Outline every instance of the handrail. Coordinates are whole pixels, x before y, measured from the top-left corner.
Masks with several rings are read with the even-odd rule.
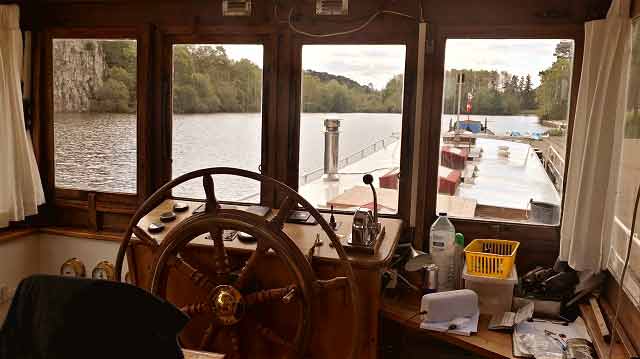
[[[343,158],[338,161],[338,169],[341,169],[385,148],[390,145],[398,141],[400,137],[397,133],[393,133],[392,135],[378,140],[371,144],[362,148]],[[304,185],[321,178],[324,173],[324,168],[317,168],[299,176],[299,184]]]

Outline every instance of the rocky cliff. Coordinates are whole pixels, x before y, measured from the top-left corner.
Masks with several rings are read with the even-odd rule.
[[[53,91],[55,112],[86,112],[90,110],[91,99],[95,97],[96,91],[101,88],[106,65],[104,51],[95,40],[53,40]]]

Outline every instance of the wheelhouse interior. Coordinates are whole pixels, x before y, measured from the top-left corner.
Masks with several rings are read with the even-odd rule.
[[[635,358],[640,348],[640,258],[637,222],[640,175],[640,3],[636,0],[437,1],[427,0],[157,0],[0,0],[0,324],[0,358],[143,356],[202,358],[362,358],[475,357]],[[46,346],[59,331],[78,348]],[[45,329],[28,331],[16,324],[37,320]]]

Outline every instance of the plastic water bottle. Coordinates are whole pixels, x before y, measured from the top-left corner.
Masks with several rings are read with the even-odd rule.
[[[448,218],[446,213],[439,213],[438,217],[431,227],[430,232],[430,243],[429,250],[435,264],[439,267],[438,276],[438,291],[447,291],[455,289],[455,228]]]

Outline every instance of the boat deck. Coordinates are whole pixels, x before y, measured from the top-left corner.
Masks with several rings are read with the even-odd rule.
[[[445,211],[456,217],[474,217],[476,206],[486,206],[527,211],[530,199],[559,205],[561,199],[542,164],[529,144],[478,137],[476,147],[483,149],[482,157],[469,163],[478,166],[479,175],[473,184],[463,183],[459,185],[455,196],[439,195],[438,204],[438,211]],[[378,178],[397,167],[400,147],[398,142],[366,157],[342,169],[339,181],[329,182],[318,179],[300,187],[299,192],[314,205],[328,208],[332,203],[339,209],[351,209],[363,206],[369,206],[373,200],[370,192],[362,182],[362,175],[372,169],[378,169],[370,172],[375,177],[374,186],[379,187]],[[382,213],[397,213],[398,190],[383,188],[377,191]],[[510,155],[508,158],[498,157],[498,146],[509,146]]]

